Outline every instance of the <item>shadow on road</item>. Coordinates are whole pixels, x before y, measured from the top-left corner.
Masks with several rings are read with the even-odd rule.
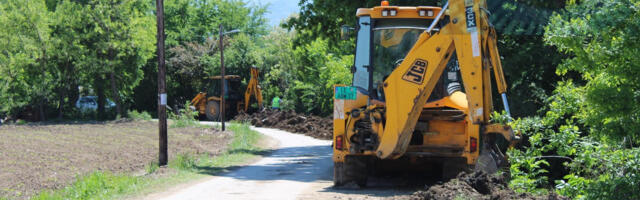
[[[374,197],[390,197],[407,196],[418,190],[423,189],[428,186],[436,183],[438,179],[427,175],[418,175],[406,173],[404,174],[399,173],[395,174],[375,175],[370,176],[366,187],[360,187],[354,184],[343,186],[345,187],[333,187],[332,184],[324,187],[316,192],[331,194],[329,193],[335,193],[343,195],[354,195]]]
[[[332,180],[325,175],[332,174],[331,146],[321,145],[323,146],[312,146],[283,148],[275,150],[251,150],[243,149],[231,151],[230,153],[246,153],[265,156],[262,160],[254,164],[247,166],[236,166],[220,168],[221,167],[198,166],[196,167],[199,173],[224,177],[228,177],[240,180],[267,181],[283,180],[305,182],[311,182],[321,180]]]
[[[396,173],[391,173],[377,174],[370,177],[368,183],[367,187],[362,188],[355,186],[350,186],[337,188],[333,187],[332,181],[333,175],[333,162],[331,156],[331,147],[327,145],[317,146],[292,147],[275,150],[256,151],[252,150],[238,150],[235,152],[250,153],[256,155],[269,155],[259,162],[248,166],[236,166],[224,168],[208,167],[198,167],[201,173],[245,181],[292,181],[304,183],[308,183],[315,182],[321,185],[317,187],[316,192],[327,193],[349,194],[377,197],[388,197],[400,195],[409,195],[415,191],[423,188],[427,185],[435,184],[439,178],[431,176],[428,174]]]

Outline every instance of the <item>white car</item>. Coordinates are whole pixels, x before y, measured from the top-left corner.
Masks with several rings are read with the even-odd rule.
[[[85,96],[79,98],[76,103],[76,108],[77,108],[83,111],[93,111],[97,110],[98,105],[97,100],[98,100],[97,96]],[[114,102],[107,98],[105,104],[105,108],[107,109],[115,107],[116,105]]]

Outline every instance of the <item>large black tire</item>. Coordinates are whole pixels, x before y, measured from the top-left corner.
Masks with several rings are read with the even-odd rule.
[[[349,156],[345,158],[345,162],[334,162],[334,186],[342,186],[348,183],[352,182],[356,183],[359,187],[366,187],[368,179],[369,165],[368,166],[369,157],[363,156]]]
[[[345,178],[345,173],[344,162],[334,162],[334,167],[333,178],[334,186],[339,187],[339,186],[343,186],[348,181],[346,177]]]
[[[206,106],[206,110],[205,113],[208,120],[213,121],[219,121],[220,117],[220,105],[218,101],[208,101]]]

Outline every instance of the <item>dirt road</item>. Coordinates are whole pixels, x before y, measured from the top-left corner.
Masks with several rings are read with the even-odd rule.
[[[271,154],[254,164],[236,170],[232,172],[215,176],[194,185],[163,195],[165,200],[214,199],[276,199],[280,200],[287,199],[357,199],[408,198],[413,190],[399,190],[392,187],[378,187],[374,186],[370,189],[344,189],[336,190],[332,188],[332,178],[331,141],[315,139],[311,137],[268,128],[254,128],[259,132],[280,142],[280,147]]]

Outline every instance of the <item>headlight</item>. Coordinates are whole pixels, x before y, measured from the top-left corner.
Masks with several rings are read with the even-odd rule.
[[[434,15],[434,11],[432,10],[419,10],[419,16],[423,17],[427,16],[429,17],[433,17]]]

